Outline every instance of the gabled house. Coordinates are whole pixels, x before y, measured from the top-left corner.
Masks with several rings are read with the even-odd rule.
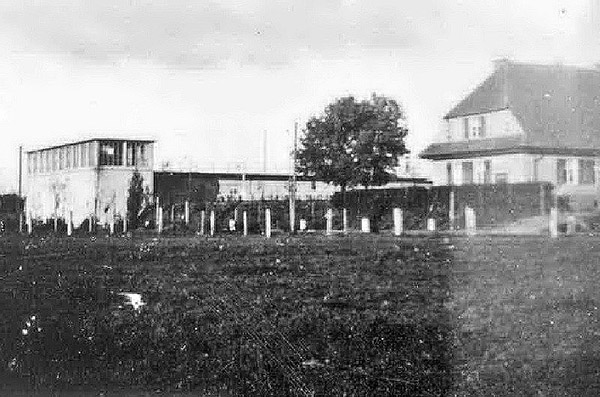
[[[496,62],[495,71],[481,84],[449,112],[444,117],[441,136],[421,153],[420,157],[433,160],[432,177],[434,184],[441,185],[534,182],[550,182],[559,188],[586,187],[592,192],[599,177],[597,167],[600,163],[600,68],[584,68],[560,65],[535,65],[502,60]]]

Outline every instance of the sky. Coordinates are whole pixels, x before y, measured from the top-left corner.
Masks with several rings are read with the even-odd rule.
[[[436,139],[442,116],[493,71],[493,60],[506,57],[516,61],[591,65],[600,61],[600,0],[448,0],[444,1],[350,0],[235,0],[214,2],[199,0],[47,0],[0,1],[0,130],[4,149],[0,158],[0,192],[16,190],[19,145],[28,149],[85,138],[108,136],[157,139],[156,163],[179,167],[224,168],[244,164],[247,169],[262,169],[263,137],[267,137],[267,168],[273,172],[287,169],[295,121],[301,126],[311,117],[319,115],[328,103],[342,96],[369,97],[373,92],[397,99],[404,108],[409,128],[408,147],[414,155]]]

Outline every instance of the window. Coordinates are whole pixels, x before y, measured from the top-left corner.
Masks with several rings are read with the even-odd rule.
[[[33,173],[33,153],[29,153],[28,156],[28,173],[31,174]]]
[[[473,163],[471,162],[463,162],[462,164],[463,184],[473,184]]]
[[[565,184],[567,181],[567,173],[566,160],[564,159],[558,159],[557,162],[557,183],[558,185]]]
[[[453,175],[452,163],[447,163],[446,165],[447,179],[447,183],[449,186],[454,184]]]
[[[464,137],[465,139],[469,139],[469,120],[466,116],[463,120],[464,132]]]
[[[484,178],[483,183],[486,184],[490,184],[491,182],[491,160],[485,160],[484,163]]]
[[[594,167],[595,169],[595,164],[594,160],[584,159],[579,159],[579,184],[588,185],[595,183],[595,174]]]
[[[126,165],[129,166],[136,166],[136,157],[135,155],[136,151],[136,147],[137,145],[133,142],[127,142],[126,157]]]
[[[89,154],[88,161],[90,166],[96,166],[98,163],[98,156],[97,147],[95,143],[94,144],[90,143],[88,149],[89,147]]]
[[[540,158],[535,158],[533,164],[533,181],[535,182],[539,182],[540,180],[539,171],[541,160]]]
[[[486,135],[486,120],[485,116],[480,116],[479,119],[480,123],[479,132],[479,136],[481,137],[485,137]]]
[[[100,143],[100,166],[118,166],[123,165],[122,150],[122,142],[108,141],[104,141]]]
[[[508,183],[508,174],[506,173],[499,173],[495,174],[495,181],[497,184],[501,184]]]
[[[86,160],[87,160],[88,147],[88,143],[87,143],[80,145],[80,165],[81,167],[85,167],[88,165]]]
[[[72,146],[68,146],[66,147],[65,148],[65,153],[66,163],[65,168],[67,168],[67,169],[72,167]]]
[[[59,149],[58,147],[59,157],[59,167],[57,167],[61,170],[65,168],[65,154],[64,147],[60,147]]]

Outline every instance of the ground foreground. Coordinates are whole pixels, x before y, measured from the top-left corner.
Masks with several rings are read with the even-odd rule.
[[[451,287],[453,296],[448,307],[453,314],[456,337],[454,360],[455,384],[453,395],[470,396],[600,396],[600,265],[600,239],[596,236],[581,236],[552,239],[531,237],[502,237],[465,239],[457,241],[454,256]]]
[[[123,238],[104,239],[18,240],[4,239],[0,244],[0,360],[3,385],[0,394],[36,393],[130,395],[156,392],[213,395],[303,396],[446,395],[452,384],[452,322],[449,308],[450,251],[435,239],[419,241],[367,236],[322,238],[310,237],[265,240],[260,238],[130,240]],[[140,293],[145,306],[135,307],[127,304],[120,292]]]
[[[441,395],[458,396],[600,396],[600,289],[600,238],[580,235],[552,240],[538,237],[396,238],[385,236],[263,238],[181,239],[72,239],[0,240],[0,395],[124,395],[129,396],[165,394],[223,396],[325,396]],[[120,294],[124,292],[140,293],[145,305],[133,309]]]

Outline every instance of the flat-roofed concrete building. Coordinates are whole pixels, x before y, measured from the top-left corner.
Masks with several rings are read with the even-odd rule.
[[[145,190],[151,195],[153,191],[154,140],[105,139],[90,139],[86,140],[28,151],[25,160],[25,181],[26,211],[35,221],[56,218],[67,219],[72,210],[73,222],[76,227],[92,215],[99,223],[108,223],[113,216],[119,218],[126,217],[128,189],[133,172],[136,168],[143,178]]]

